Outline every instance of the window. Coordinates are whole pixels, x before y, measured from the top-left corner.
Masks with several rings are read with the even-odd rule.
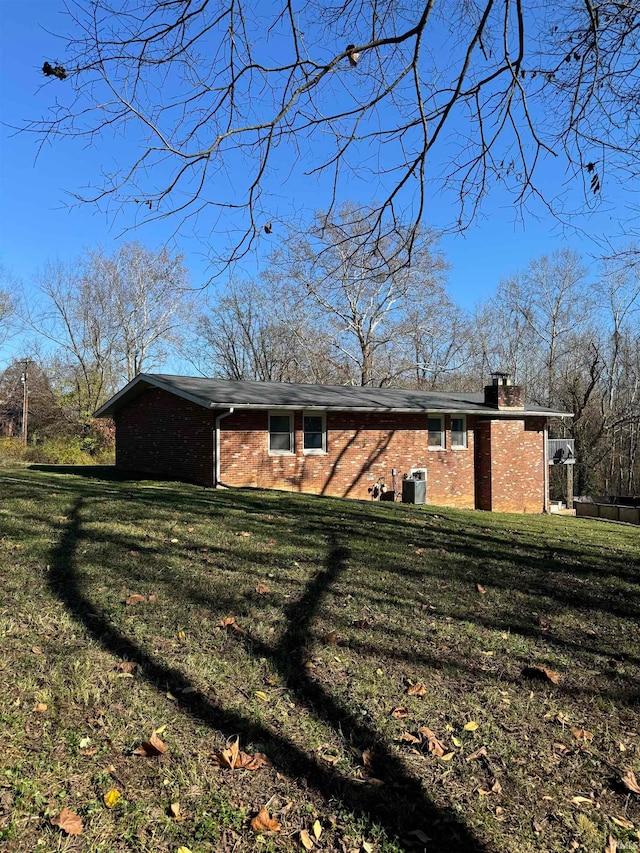
[[[428,416],[428,450],[440,450],[445,448],[445,443],[444,420],[443,416]]]
[[[316,414],[303,414],[303,449],[305,454],[316,454],[325,453],[327,448],[326,433],[326,423],[324,414],[320,413]]]
[[[466,418],[463,414],[462,416],[452,416],[451,421],[451,447],[454,449],[467,449],[467,439]]]
[[[269,452],[273,454],[292,454],[294,450],[293,415],[290,413],[269,413]]]

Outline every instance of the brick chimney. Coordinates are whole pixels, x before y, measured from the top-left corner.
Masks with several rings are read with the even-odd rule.
[[[486,406],[502,410],[524,410],[524,389],[520,386],[513,385],[509,374],[501,372],[492,372],[492,384],[484,387],[484,401]]]

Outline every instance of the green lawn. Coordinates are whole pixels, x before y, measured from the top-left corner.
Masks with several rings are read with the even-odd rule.
[[[609,851],[611,835],[619,853],[640,850],[640,798],[620,780],[628,767],[640,778],[640,529],[565,517],[515,516],[338,500],[255,491],[211,491],[186,485],[109,479],[109,469],[0,470],[0,848],[9,851],[236,851],[314,850],[367,853],[475,851]],[[265,753],[270,763],[254,770],[223,768],[216,756],[236,741],[247,754]],[[51,822],[65,808],[82,817],[82,835],[68,835]],[[281,829],[257,834],[250,823],[264,805]],[[133,752],[156,731],[168,750],[151,758]],[[103,796],[114,789],[122,796],[108,809]],[[536,665],[560,675],[555,684]],[[126,605],[131,594],[148,600]]]

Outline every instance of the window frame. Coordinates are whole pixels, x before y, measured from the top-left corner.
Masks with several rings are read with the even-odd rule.
[[[467,418],[465,414],[456,414],[451,416],[451,450],[464,450],[468,449],[468,439]],[[453,434],[454,434],[453,425],[453,421],[454,419],[462,421],[462,430],[464,437],[462,445],[454,443]]]
[[[294,412],[285,410],[269,410],[268,415],[267,444],[269,456],[295,456],[295,435]],[[289,449],[271,449],[271,436],[272,434],[271,421],[272,417],[287,417],[289,420]],[[285,435],[285,432],[275,432],[274,435]]]
[[[326,412],[314,410],[302,410],[302,449],[304,455],[326,455],[327,451],[327,435]],[[322,422],[321,433],[321,448],[305,448],[305,441],[306,432],[305,427],[305,417],[320,417]]]
[[[446,437],[445,418],[444,414],[428,413],[427,416],[427,447],[428,451],[441,451],[446,450]],[[438,419],[440,423],[441,444],[437,446],[429,444],[429,439],[431,431],[429,427],[429,421],[433,420]]]

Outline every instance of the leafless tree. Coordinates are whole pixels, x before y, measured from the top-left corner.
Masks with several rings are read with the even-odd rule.
[[[435,191],[455,203],[451,227],[466,228],[491,190],[508,195],[521,213],[535,199],[557,215],[567,216],[576,208],[575,184],[584,200],[593,205],[620,179],[627,185],[638,176],[640,160],[637,75],[640,52],[640,6],[616,0],[346,0],[278,0],[266,4],[236,0],[67,0],[68,28],[65,56],[49,56],[42,70],[53,90],[51,113],[26,125],[49,143],[69,136],[91,144],[126,134],[132,158],[81,198],[137,211],[137,222],[165,217],[194,218],[207,235],[215,228],[230,235],[225,260],[241,257],[262,236],[279,233],[279,220],[289,221],[291,210],[282,206],[283,187],[305,184],[329,213],[357,178],[378,203],[361,240],[376,241],[400,218],[416,227],[424,218],[433,222]]]
[[[293,231],[274,255],[265,276],[289,291],[291,303],[306,304],[312,324],[327,335],[336,354],[335,361],[341,363],[355,385],[385,385],[397,378],[400,339],[407,326],[409,316],[418,304],[423,304],[439,285],[445,263],[437,249],[434,235],[424,230],[415,236],[411,228],[400,225],[364,248],[360,239],[369,231],[371,219],[377,216],[376,211],[346,203],[334,214],[317,214],[314,224],[305,235]],[[405,363],[401,372],[408,370]]]
[[[173,341],[180,323],[181,295],[186,284],[185,271],[179,258],[173,259],[163,250],[158,253],[151,252],[136,244],[127,244],[110,257],[99,251],[89,252],[73,264],[49,262],[39,277],[40,299],[24,301],[22,312],[27,328],[54,345],[59,382],[74,400],[78,419],[86,418],[120,385],[151,366],[164,355],[164,346]]]

